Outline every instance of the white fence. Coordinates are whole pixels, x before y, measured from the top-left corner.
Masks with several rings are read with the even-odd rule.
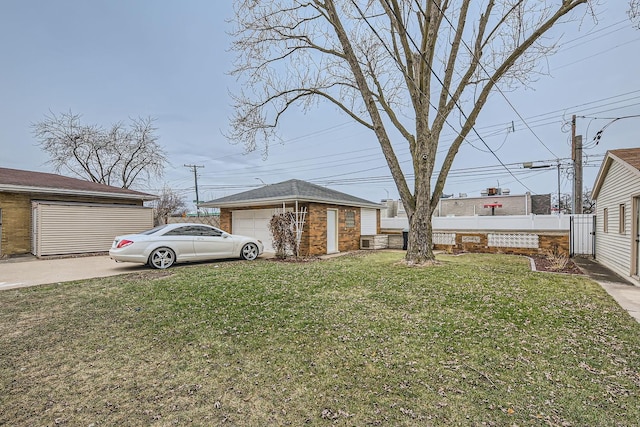
[[[441,230],[532,230],[570,230],[570,215],[535,215],[487,216],[434,217],[432,219],[432,223],[434,231]],[[381,218],[381,228],[385,230],[402,230],[408,228],[408,219],[397,217],[395,218]]]
[[[446,244],[437,240],[443,238],[439,235],[447,234],[446,240],[451,241],[450,232],[471,231],[570,231],[570,255],[590,255],[595,256],[594,245],[594,215],[590,214],[580,215],[533,215],[494,216],[433,217],[432,221],[434,233],[434,242]],[[397,218],[381,218],[381,229],[387,232],[399,232],[408,228],[408,218],[395,217]]]

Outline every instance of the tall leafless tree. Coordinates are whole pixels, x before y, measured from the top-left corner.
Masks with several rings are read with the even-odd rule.
[[[150,117],[131,119],[128,127],[121,122],[116,123],[106,130],[99,125],[81,123],[81,115],[70,112],[58,114],[50,113],[43,120],[32,125],[33,134],[39,142],[40,147],[50,156],[49,163],[53,165],[57,172],[66,172],[91,181],[126,188],[146,182],[153,177],[161,177],[167,160],[164,151],[157,141],[156,129],[153,125],[154,120]]]
[[[234,142],[244,143],[247,150],[267,150],[285,113],[295,105],[307,110],[322,100],[332,103],[355,121],[371,130],[378,140],[408,215],[410,225],[407,260],[411,265],[433,260],[431,217],[442,193],[446,179],[460,146],[474,129],[477,118],[492,92],[530,84],[543,70],[539,60],[554,52],[557,41],[548,35],[552,27],[578,19],[591,11],[587,0],[240,0],[235,3],[234,51],[238,54],[232,73],[242,80],[244,90],[234,96],[235,111],[228,137]],[[395,150],[398,137],[406,142],[412,157],[412,171],[402,170]],[[436,160],[443,130],[454,129],[457,137]],[[415,177],[412,189],[406,176],[411,171]]]

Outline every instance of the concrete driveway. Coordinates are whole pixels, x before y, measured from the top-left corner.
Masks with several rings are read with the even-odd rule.
[[[56,283],[117,275],[152,270],[145,265],[134,263],[117,263],[104,254],[100,256],[84,256],[72,258],[44,259],[38,259],[32,256],[22,256],[0,261],[0,291],[10,289],[45,284]],[[258,258],[263,259],[273,257],[273,253],[264,253]],[[206,261],[215,263],[216,261]]]
[[[150,269],[142,264],[124,263],[117,263],[106,256],[87,256],[83,257],[44,260],[33,257],[21,257],[0,261],[0,290],[10,289],[37,285],[87,279],[98,277],[104,277],[146,270]]]

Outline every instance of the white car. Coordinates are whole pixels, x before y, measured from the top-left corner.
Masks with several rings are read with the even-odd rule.
[[[152,229],[136,234],[123,235],[116,237],[109,252],[110,257],[117,262],[145,263],[154,268],[161,269],[167,268],[178,262],[198,261],[239,257],[246,260],[253,260],[262,254],[264,248],[261,241],[250,237],[230,234],[211,226],[192,223],[162,225]]]

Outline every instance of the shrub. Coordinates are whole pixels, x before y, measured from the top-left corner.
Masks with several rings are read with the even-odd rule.
[[[295,227],[295,216],[290,212],[274,214],[269,223],[269,229],[273,239],[273,245],[276,253],[276,257],[282,259],[286,258],[289,254],[298,255],[298,245]]]

